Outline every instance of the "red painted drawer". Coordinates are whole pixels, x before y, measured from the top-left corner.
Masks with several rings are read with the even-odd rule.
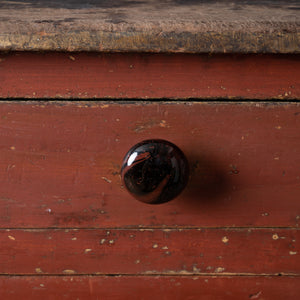
[[[125,103],[91,102],[87,103],[49,102],[18,102],[0,104],[1,114],[0,142],[1,158],[1,209],[6,212],[1,221],[1,228],[63,227],[80,228],[93,227],[97,228],[176,227],[246,227],[250,226],[267,227],[298,227],[300,182],[298,166],[300,162],[300,108],[298,103],[199,103],[195,102],[157,103]],[[191,177],[187,188],[176,200],[159,206],[146,205],[135,200],[124,190],[120,178],[120,165],[125,154],[130,147],[140,141],[151,138],[161,138],[172,141],[182,149],[188,158],[191,170]]]
[[[198,300],[249,299],[296,300],[300,298],[299,222],[300,218],[300,115],[299,4],[295,1],[156,1],[79,1],[41,1],[0,1],[0,153],[0,299],[77,299],[129,299]],[[166,139],[178,145],[187,156],[191,171],[188,186],[178,198],[161,205],[147,205],[132,198],[123,187],[120,176],[120,167],[125,154],[135,143],[152,138]]]
[[[149,299],[161,291],[163,299],[187,299],[197,299],[207,294],[207,299],[248,298],[296,299],[299,292],[299,224],[300,144],[299,122],[300,108],[299,103],[280,103],[166,102],[122,103],[98,102],[5,102],[0,103],[0,151],[1,155],[0,170],[1,185],[0,218],[1,294],[12,299],[17,299],[21,293],[32,299],[61,297],[85,299],[91,297],[118,298]],[[120,179],[120,165],[124,155],[133,144],[149,138],[163,138],[175,143],[185,152],[191,168],[191,177],[185,191],[173,201],[160,205],[149,205],[136,201],[125,191]]]

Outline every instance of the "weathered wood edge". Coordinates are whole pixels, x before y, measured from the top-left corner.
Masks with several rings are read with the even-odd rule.
[[[0,50],[60,51],[155,52],[216,53],[300,53],[300,19],[297,12],[300,7],[297,0],[285,0],[277,1],[271,0],[259,1],[247,0],[243,1],[235,0],[229,1],[219,0],[215,1],[205,0],[201,1],[189,0],[165,0],[161,1],[155,0],[148,1],[138,0],[134,1],[122,0],[115,1],[97,0],[36,1],[30,0],[3,1],[0,5]]]
[[[75,52],[79,51],[114,52],[142,52],[165,53],[269,53],[300,53],[300,32],[236,32],[232,31],[220,32],[165,32],[161,34],[158,32],[120,32],[90,31],[72,31],[68,32],[48,33],[43,32],[29,33],[4,33],[0,34],[0,51],[62,51]]]

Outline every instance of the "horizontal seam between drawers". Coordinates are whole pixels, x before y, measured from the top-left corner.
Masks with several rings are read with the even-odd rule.
[[[166,277],[174,277],[172,276],[181,277],[300,277],[300,274],[296,273],[253,273],[225,273],[227,272],[221,273],[182,273],[178,272],[178,273],[167,272],[167,273],[162,272],[152,273],[133,273],[129,274],[123,273],[86,273],[64,274],[57,273],[39,274],[26,274],[0,273],[0,278],[3,277],[78,277],[82,276],[97,277],[155,277],[159,276]]]
[[[14,227],[0,228],[0,231],[20,230],[24,231],[53,230],[61,231],[68,230],[78,230],[76,231],[83,230],[134,230],[141,231],[164,230],[216,230],[220,229],[225,230],[250,230],[248,229],[255,230],[275,229],[282,230],[300,230],[300,227],[288,227],[286,226],[282,227],[278,226],[258,227],[251,226],[247,227],[230,227],[226,226],[206,227],[202,226],[192,227],[177,226],[159,227],[129,227],[123,226],[125,227]]]

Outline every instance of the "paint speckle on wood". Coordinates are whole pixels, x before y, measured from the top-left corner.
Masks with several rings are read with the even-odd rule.
[[[39,274],[43,273],[42,269],[38,267],[39,268],[35,268],[35,272]]]
[[[102,179],[108,183],[109,183],[113,182],[106,177],[101,177]]]
[[[215,273],[221,273],[226,270],[224,269],[226,268],[221,267],[217,267],[215,270]]]
[[[67,275],[76,274],[76,271],[70,269],[66,269],[62,271],[63,273]]]
[[[195,265],[194,264],[192,268],[194,274],[195,273],[200,273],[201,271],[202,270]]]
[[[226,244],[226,243],[230,242],[229,241],[228,237],[224,236],[222,239],[222,242]]]
[[[262,295],[262,291],[259,291],[253,294],[250,294],[249,297],[249,299],[257,299]]]

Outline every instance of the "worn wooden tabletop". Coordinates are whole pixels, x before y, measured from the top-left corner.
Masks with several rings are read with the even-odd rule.
[[[244,53],[298,53],[300,48],[300,28],[299,1],[295,0],[263,1],[215,0],[151,0],[147,1],[139,0],[132,1],[126,0],[109,1],[105,0],[67,0],[63,1],[53,0],[21,0],[17,1],[5,0],[0,2],[0,50],[53,50],[84,51],[127,51],[213,53],[235,52]]]

